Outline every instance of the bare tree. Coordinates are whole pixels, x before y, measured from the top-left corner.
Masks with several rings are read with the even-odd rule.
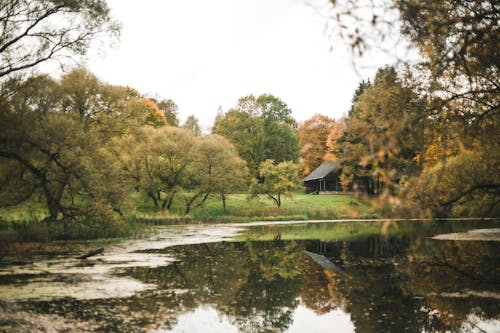
[[[49,60],[61,61],[75,55],[84,55],[92,41],[104,36],[118,36],[120,29],[119,25],[111,18],[109,9],[105,1],[99,0],[0,0],[0,79],[4,79],[22,71],[29,69]]]

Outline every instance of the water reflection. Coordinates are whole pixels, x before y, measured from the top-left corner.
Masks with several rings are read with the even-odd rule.
[[[123,278],[131,278],[157,288],[140,292],[130,297],[107,299],[78,299],[66,298],[55,301],[27,301],[17,304],[25,311],[58,315],[74,321],[84,322],[93,329],[105,331],[153,331],[157,332],[180,331],[199,331],[200,327],[221,331],[261,332],[266,331],[330,331],[334,328],[341,332],[488,332],[500,330],[500,291],[499,242],[455,241],[432,240],[426,237],[436,233],[457,231],[456,226],[412,223],[393,226],[391,231],[381,223],[378,233],[338,237],[333,240],[294,240],[223,242],[187,245],[141,251],[176,259],[171,264],[152,267],[121,267],[115,270],[114,275]],[[341,234],[351,233],[341,229]],[[324,269],[333,266],[340,269]]]

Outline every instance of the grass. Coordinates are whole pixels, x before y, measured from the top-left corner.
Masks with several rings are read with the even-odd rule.
[[[127,237],[139,237],[150,234],[154,225],[161,225],[195,223],[201,222],[210,223],[292,220],[330,219],[345,218],[366,218],[375,217],[370,208],[367,204],[351,196],[345,195],[315,195],[297,194],[292,198],[284,198],[281,208],[276,207],[270,200],[260,199],[249,200],[246,194],[229,194],[224,212],[221,200],[216,197],[209,198],[203,206],[195,209],[187,216],[183,214],[183,194],[179,195],[173,206],[172,212],[156,212],[151,201],[138,193],[132,193],[131,200],[135,210],[128,215],[124,223],[116,225],[90,225],[78,223],[72,223],[65,225],[61,223],[42,223],[43,218],[48,214],[43,203],[35,202],[26,203],[14,207],[0,208],[0,242],[45,242],[50,240],[67,239],[89,239]]]
[[[226,216],[232,216],[251,221],[256,220],[299,220],[322,219],[352,218],[363,217],[373,217],[368,205],[350,196],[344,195],[316,195],[296,194],[293,199],[285,198],[280,208],[275,206],[268,200],[263,199],[250,201],[246,200],[246,195],[231,195],[227,207],[226,212],[223,211],[220,203],[214,201],[207,204],[205,208],[199,211],[193,211],[193,216],[203,221],[209,221],[214,220],[218,222],[226,219]]]
[[[300,193],[291,198],[284,198],[281,208],[274,206],[271,201],[264,198],[249,200],[247,194],[229,194],[226,203],[226,210],[223,209],[221,200],[215,197],[209,198],[203,206],[192,210],[190,217],[193,221],[225,223],[225,222],[271,221],[280,220],[299,220],[322,219],[353,218],[365,218],[376,217],[370,208],[369,205],[349,195],[313,195]],[[132,198],[137,211],[137,216],[146,217],[158,217],[151,202],[137,194],[133,194]],[[182,195],[174,202],[173,215],[183,216]]]

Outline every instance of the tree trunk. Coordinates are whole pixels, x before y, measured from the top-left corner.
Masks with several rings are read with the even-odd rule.
[[[157,211],[159,211],[159,206],[158,201],[156,197],[153,193],[149,192],[147,192],[147,195],[153,200],[155,209]]]
[[[169,212],[171,209],[171,205],[172,207],[173,200],[177,192],[177,190],[172,190],[172,192],[168,195],[163,203],[162,208],[164,209],[166,208]]]
[[[223,193],[221,193],[221,197],[223,206],[223,212],[226,212],[226,195]]]

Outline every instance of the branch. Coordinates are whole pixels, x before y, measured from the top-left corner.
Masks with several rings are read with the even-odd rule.
[[[499,193],[500,191],[500,184],[496,184],[495,183],[491,184],[478,184],[473,186],[467,190],[448,200],[440,203],[443,206],[448,206],[458,201],[465,196],[470,194],[478,190],[494,190],[494,193]]]
[[[39,17],[30,25],[18,36],[5,43],[4,45],[0,47],[0,53],[4,52],[6,49],[20,40],[28,35],[30,31],[42,21],[49,17],[50,16],[58,12],[62,7],[63,6],[57,6],[51,9],[50,9],[45,13]]]

